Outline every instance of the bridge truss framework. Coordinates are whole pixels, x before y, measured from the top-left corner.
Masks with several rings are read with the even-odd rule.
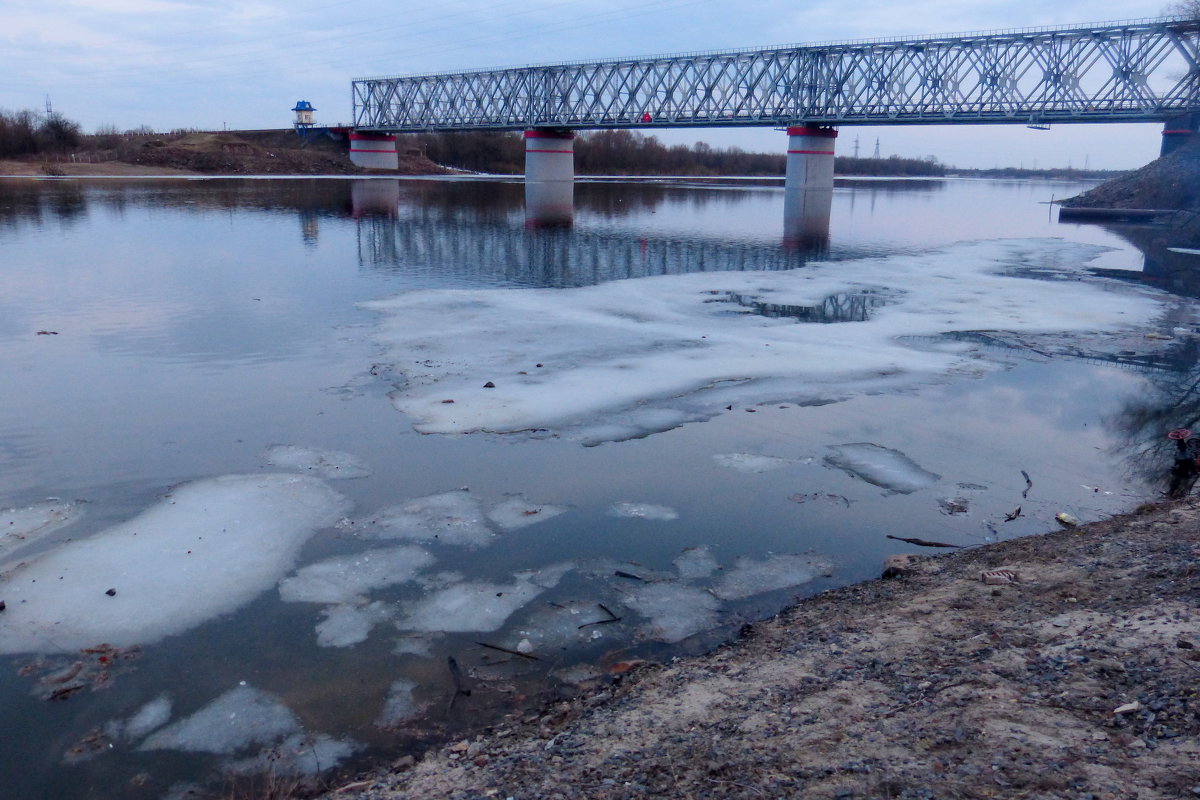
[[[1079,26],[714,52],[411,76],[362,79],[353,81],[354,120],[359,129],[392,132],[548,128],[581,129],[636,127],[682,127],[890,124],[1123,122],[1160,121],[1200,110],[1200,20],[1170,18]]]

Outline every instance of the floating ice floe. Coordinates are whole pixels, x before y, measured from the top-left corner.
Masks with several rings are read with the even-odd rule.
[[[164,693],[144,705],[126,720],[119,720],[108,723],[105,727],[105,731],[112,739],[139,739],[164,725],[170,720],[173,704],[169,696]]]
[[[279,445],[270,447],[266,454],[266,461],[270,465],[286,469],[312,472],[326,479],[353,479],[367,477],[372,473],[369,466],[356,456],[345,452],[290,445]]]
[[[737,600],[772,591],[799,586],[810,582],[819,576],[828,574],[831,569],[830,563],[816,556],[785,554],[771,556],[763,560],[740,558],[731,569],[725,571],[713,590],[720,599]]]
[[[378,728],[391,728],[416,717],[423,711],[424,707],[415,701],[413,693],[417,686],[415,682],[402,678],[393,682],[390,687],[382,709],[375,723]]]
[[[697,580],[709,577],[719,568],[719,564],[707,546],[700,546],[686,549],[672,561],[680,577],[685,580]]]
[[[676,583],[663,582],[639,584],[622,599],[622,604],[650,620],[643,632],[647,637],[669,643],[679,642],[697,633],[712,629],[717,624],[720,601],[707,591],[693,586]]]
[[[236,686],[193,714],[166,727],[149,736],[137,749],[144,751],[169,750],[223,754],[232,754],[254,745],[271,745],[302,731],[298,717],[275,696],[249,686]]]
[[[466,490],[458,490],[421,498],[387,508],[364,521],[354,525],[354,530],[364,537],[380,539],[402,539],[416,541],[436,541],[443,544],[479,546],[487,544],[496,536],[488,526],[479,502]]]
[[[595,601],[576,600],[538,607],[509,635],[508,645],[513,649],[517,649],[523,641],[528,643],[528,653],[543,653],[550,650],[570,647],[612,636],[613,617]]]
[[[941,476],[924,469],[902,452],[870,443],[854,443],[830,446],[831,453],[825,457],[826,463],[892,493],[911,493],[935,483]]]
[[[393,615],[391,608],[383,602],[378,601],[361,605],[342,604],[328,607],[322,612],[324,619],[316,625],[317,641],[318,645],[324,647],[347,647],[365,641],[371,631],[375,626],[391,619]]]
[[[721,466],[741,472],[748,473],[762,473],[803,462],[793,459],[769,456],[740,453],[716,454],[712,458]]]
[[[224,762],[225,771],[241,774],[262,772],[268,769],[280,775],[307,775],[333,768],[359,747],[352,741],[336,740],[326,735],[306,733],[296,715],[275,696],[249,686],[239,686],[228,691],[197,712],[152,734],[137,749],[143,751],[168,750],[232,755],[258,747],[258,751],[249,757]]]
[[[550,519],[567,511],[565,507],[543,504],[532,503],[522,496],[515,496],[495,506],[487,515],[492,522],[504,530],[515,530]]]
[[[402,379],[392,395],[392,403],[424,433],[503,432],[548,430],[592,443],[643,436],[722,413],[726,405],[774,401],[827,402],[863,392],[913,385],[953,374],[977,374],[1001,365],[967,342],[930,341],[948,333],[976,330],[1066,334],[1136,328],[1152,322],[1160,306],[1148,293],[1087,276],[1082,266],[1101,250],[1093,246],[1041,239],[963,243],[933,252],[856,260],[776,272],[709,272],[632,279],[573,289],[416,290],[365,305],[380,313],[377,335]],[[753,313],[752,308],[767,302],[774,308],[821,306],[827,298],[863,291],[864,287],[883,288],[890,301],[861,321],[822,325],[802,324],[789,316]],[[1076,280],[1040,280],[1016,271],[1045,266]],[[733,296],[747,313],[728,314]]]
[[[305,566],[279,584],[280,596],[284,601],[337,604],[352,603],[370,591],[413,580],[419,571],[434,563],[434,557],[419,547],[412,545],[401,545],[332,558]]]
[[[80,516],[82,508],[80,503],[50,499],[24,507],[0,509],[0,562],[4,561],[9,553],[34,542],[72,522]]]
[[[556,585],[570,565],[559,565],[542,570],[518,574],[512,584],[499,584],[484,582],[470,582],[451,585],[434,592],[430,596],[405,604],[405,613],[395,624],[401,631],[450,632],[485,632],[499,630],[511,615],[547,589]]]
[[[292,566],[299,548],[316,530],[334,523],[349,508],[346,499],[316,478],[294,474],[230,475],[183,485],[135,518],[82,540],[65,543],[0,577],[0,589],[8,608],[0,617],[0,653],[70,651],[105,642],[121,647],[152,642],[242,606],[280,579]]]
[[[669,507],[665,506],[647,503],[619,502],[610,507],[609,512],[612,516],[627,518],[634,518],[651,520],[668,521],[677,519],[679,515],[677,511]]]

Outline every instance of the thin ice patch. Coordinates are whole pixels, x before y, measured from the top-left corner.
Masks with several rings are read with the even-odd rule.
[[[763,473],[800,463],[795,459],[740,453],[716,454],[712,457],[719,465],[733,470],[745,473]]]
[[[313,776],[335,767],[359,749],[360,745],[351,740],[339,740],[325,734],[296,733],[277,744],[262,750],[254,756],[225,762],[222,768],[229,773],[243,775]]]
[[[413,580],[419,571],[434,563],[434,557],[419,547],[412,545],[401,545],[332,558],[306,566],[281,582],[279,586],[280,596],[283,601],[339,604],[353,602],[370,591]]]
[[[935,483],[942,476],[924,469],[902,452],[871,443],[853,443],[828,447],[832,452],[824,459],[828,465],[842,470],[871,484],[884,489],[891,493],[911,493]]]
[[[717,623],[717,614],[720,604],[717,598],[705,590],[677,583],[664,582],[639,585],[621,601],[625,606],[650,620],[641,632],[649,638],[669,643],[679,642],[697,633],[712,629]]]
[[[414,697],[414,690],[419,687],[415,682],[402,678],[393,682],[389,688],[383,707],[375,722],[376,726],[382,728],[393,728],[420,715],[425,707],[418,704]]]
[[[0,562],[9,553],[34,542],[74,521],[82,514],[82,507],[80,503],[49,499],[29,506],[0,510]]]
[[[123,728],[125,737],[132,739],[140,738],[165,724],[170,720],[173,704],[170,696],[164,693],[143,706],[124,723]]]
[[[487,632],[499,630],[513,613],[539,595],[546,588],[528,580],[519,580],[509,584],[498,584],[482,582],[453,585],[435,592],[427,598],[407,604],[406,613],[396,624],[399,629],[432,632]]]
[[[443,544],[477,546],[486,545],[496,537],[488,526],[479,502],[465,490],[458,490],[416,499],[388,508],[354,527],[361,535],[378,539],[402,539],[416,541],[436,541]]]
[[[276,582],[291,568],[299,548],[317,530],[334,523],[348,508],[346,499],[316,478],[294,474],[231,475],[182,485],[137,517],[83,540],[66,543],[0,577],[0,591],[8,605],[0,620],[0,653],[71,651],[105,642],[121,647],[152,642],[241,607]]]
[[[807,266],[802,270],[771,272],[706,272],[622,280],[574,289],[415,290],[365,306],[379,312],[378,338],[402,377],[391,396],[394,406],[414,420],[415,429],[427,433],[550,431],[592,443],[643,436],[721,413],[725,405],[773,402],[818,402],[919,384],[977,369],[988,354],[969,345],[940,349],[912,346],[906,342],[973,330],[1074,334],[1133,329],[1153,322],[1160,304],[1145,293],[1086,276],[1082,266],[1099,248],[1054,240],[965,242],[939,251]],[[791,319],[727,313],[730,304],[711,300],[735,295],[750,304],[768,303],[781,307],[817,307],[832,297],[859,297],[867,290],[884,292],[890,302],[851,325],[800,325]],[[1067,271],[1079,280],[1049,281],[1009,274],[1016,265],[1078,264]]]
[[[680,577],[685,580],[696,580],[709,577],[719,568],[719,564],[707,546],[700,546],[686,549],[672,561]]]
[[[533,503],[522,496],[518,495],[495,506],[487,515],[490,520],[503,530],[515,530],[550,519],[567,511],[566,507]]]
[[[269,448],[266,454],[266,462],[270,465],[286,469],[314,473],[326,479],[353,479],[367,477],[371,474],[371,469],[363,460],[349,453],[338,451],[291,445],[278,445]]]
[[[821,559],[811,556],[785,554],[772,556],[762,561],[743,558],[738,559],[733,568],[725,572],[713,590],[717,596],[726,600],[737,600],[772,591],[799,586],[810,582],[820,575],[827,573],[830,569],[829,563]]]
[[[228,691],[197,712],[153,734],[137,748],[142,751],[166,750],[231,754],[254,745],[270,745],[302,730],[299,720],[277,697],[249,686],[238,686]]]
[[[324,619],[316,625],[317,641],[318,646],[341,648],[351,646],[365,641],[373,628],[377,625],[387,621],[394,615],[387,604],[378,601],[360,606],[344,604],[327,607],[322,613]]]
[[[612,505],[609,510],[610,515],[617,517],[665,521],[669,521],[677,519],[679,515],[675,509],[666,506],[647,503],[625,502],[619,502]]]

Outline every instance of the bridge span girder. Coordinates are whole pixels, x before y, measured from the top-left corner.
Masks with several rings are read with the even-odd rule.
[[[1200,110],[1200,22],[1179,16],[1150,20],[908,39],[794,46],[398,77],[360,79],[353,82],[354,121],[358,129],[392,132],[561,128],[567,129],[813,125],[1057,123],[1161,121]]]

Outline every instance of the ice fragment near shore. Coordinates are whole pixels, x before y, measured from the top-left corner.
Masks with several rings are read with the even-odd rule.
[[[299,720],[279,699],[272,695],[249,686],[238,686],[228,691],[195,713],[151,735],[137,748],[142,751],[169,750],[231,754],[255,744],[270,745],[302,730]]]
[[[533,503],[521,496],[516,496],[497,505],[487,515],[492,522],[504,530],[514,530],[547,520],[564,513],[567,509],[559,506]]]
[[[311,472],[327,479],[353,479],[366,477],[372,474],[369,466],[356,456],[345,452],[289,445],[278,445],[270,448],[266,454],[266,463],[280,468]]]
[[[378,728],[391,728],[417,716],[424,709],[414,700],[413,693],[417,686],[415,682],[402,678],[393,682],[389,688],[383,707],[375,723]]]
[[[672,561],[682,580],[696,580],[711,576],[720,566],[707,546],[701,546],[686,549]]]
[[[650,583],[639,586],[621,601],[624,605],[650,620],[642,632],[650,638],[669,643],[679,642],[692,635],[715,627],[720,604],[718,599],[708,592],[695,587],[677,583]]]
[[[499,584],[483,582],[451,585],[406,606],[406,614],[396,624],[399,629],[432,632],[486,632],[499,630],[511,615],[547,589],[557,584],[571,565],[558,565],[516,575],[512,584]]]
[[[912,493],[939,480],[941,476],[923,469],[902,452],[870,443],[853,443],[829,447],[832,452],[824,458],[828,465],[838,468],[867,482],[885,489],[890,493]]]
[[[714,589],[716,596],[726,600],[740,600],[759,594],[797,586],[810,582],[830,569],[829,563],[816,557],[790,554],[770,556],[764,560],[738,559],[733,568],[724,573]]]
[[[24,507],[0,509],[0,562],[4,561],[7,554],[33,542],[63,527],[78,518],[82,512],[81,504],[50,499]]]
[[[613,516],[627,518],[632,518],[665,521],[669,521],[677,519],[679,515],[677,511],[669,507],[665,506],[647,503],[619,502],[610,507],[609,513]]]
[[[324,620],[316,625],[317,641],[318,645],[324,647],[347,647],[365,641],[373,627],[388,620],[392,617],[391,609],[384,603],[378,601],[361,606],[343,605],[330,606],[323,611]]]
[[[372,550],[356,554],[335,557],[303,567],[294,575],[283,580],[279,586],[280,596],[284,601],[339,604],[352,602],[369,591],[409,581],[421,570],[435,562],[433,556],[418,546],[402,545],[396,547]]]
[[[337,740],[325,734],[296,733],[278,744],[263,749],[254,756],[225,762],[222,766],[225,771],[233,774],[261,776],[268,773],[281,776],[311,776],[332,768],[358,750],[360,746],[351,740]]]
[[[192,627],[212,617],[235,610],[276,582],[293,564],[298,549],[316,530],[332,524],[347,510],[348,502],[324,483],[310,476],[264,474],[227,476],[183,485],[137,517],[82,540],[66,543],[0,578],[0,591],[8,605],[0,620],[0,653],[70,651],[105,642],[121,647],[151,642]]]
[[[480,503],[464,489],[420,498],[387,508],[354,528],[363,536],[380,539],[400,539],[416,541],[436,541],[444,544],[478,546],[488,544],[495,536],[486,523]]]
[[[727,468],[746,473],[761,473],[800,463],[795,459],[740,453],[716,454],[712,458],[720,465]]]

